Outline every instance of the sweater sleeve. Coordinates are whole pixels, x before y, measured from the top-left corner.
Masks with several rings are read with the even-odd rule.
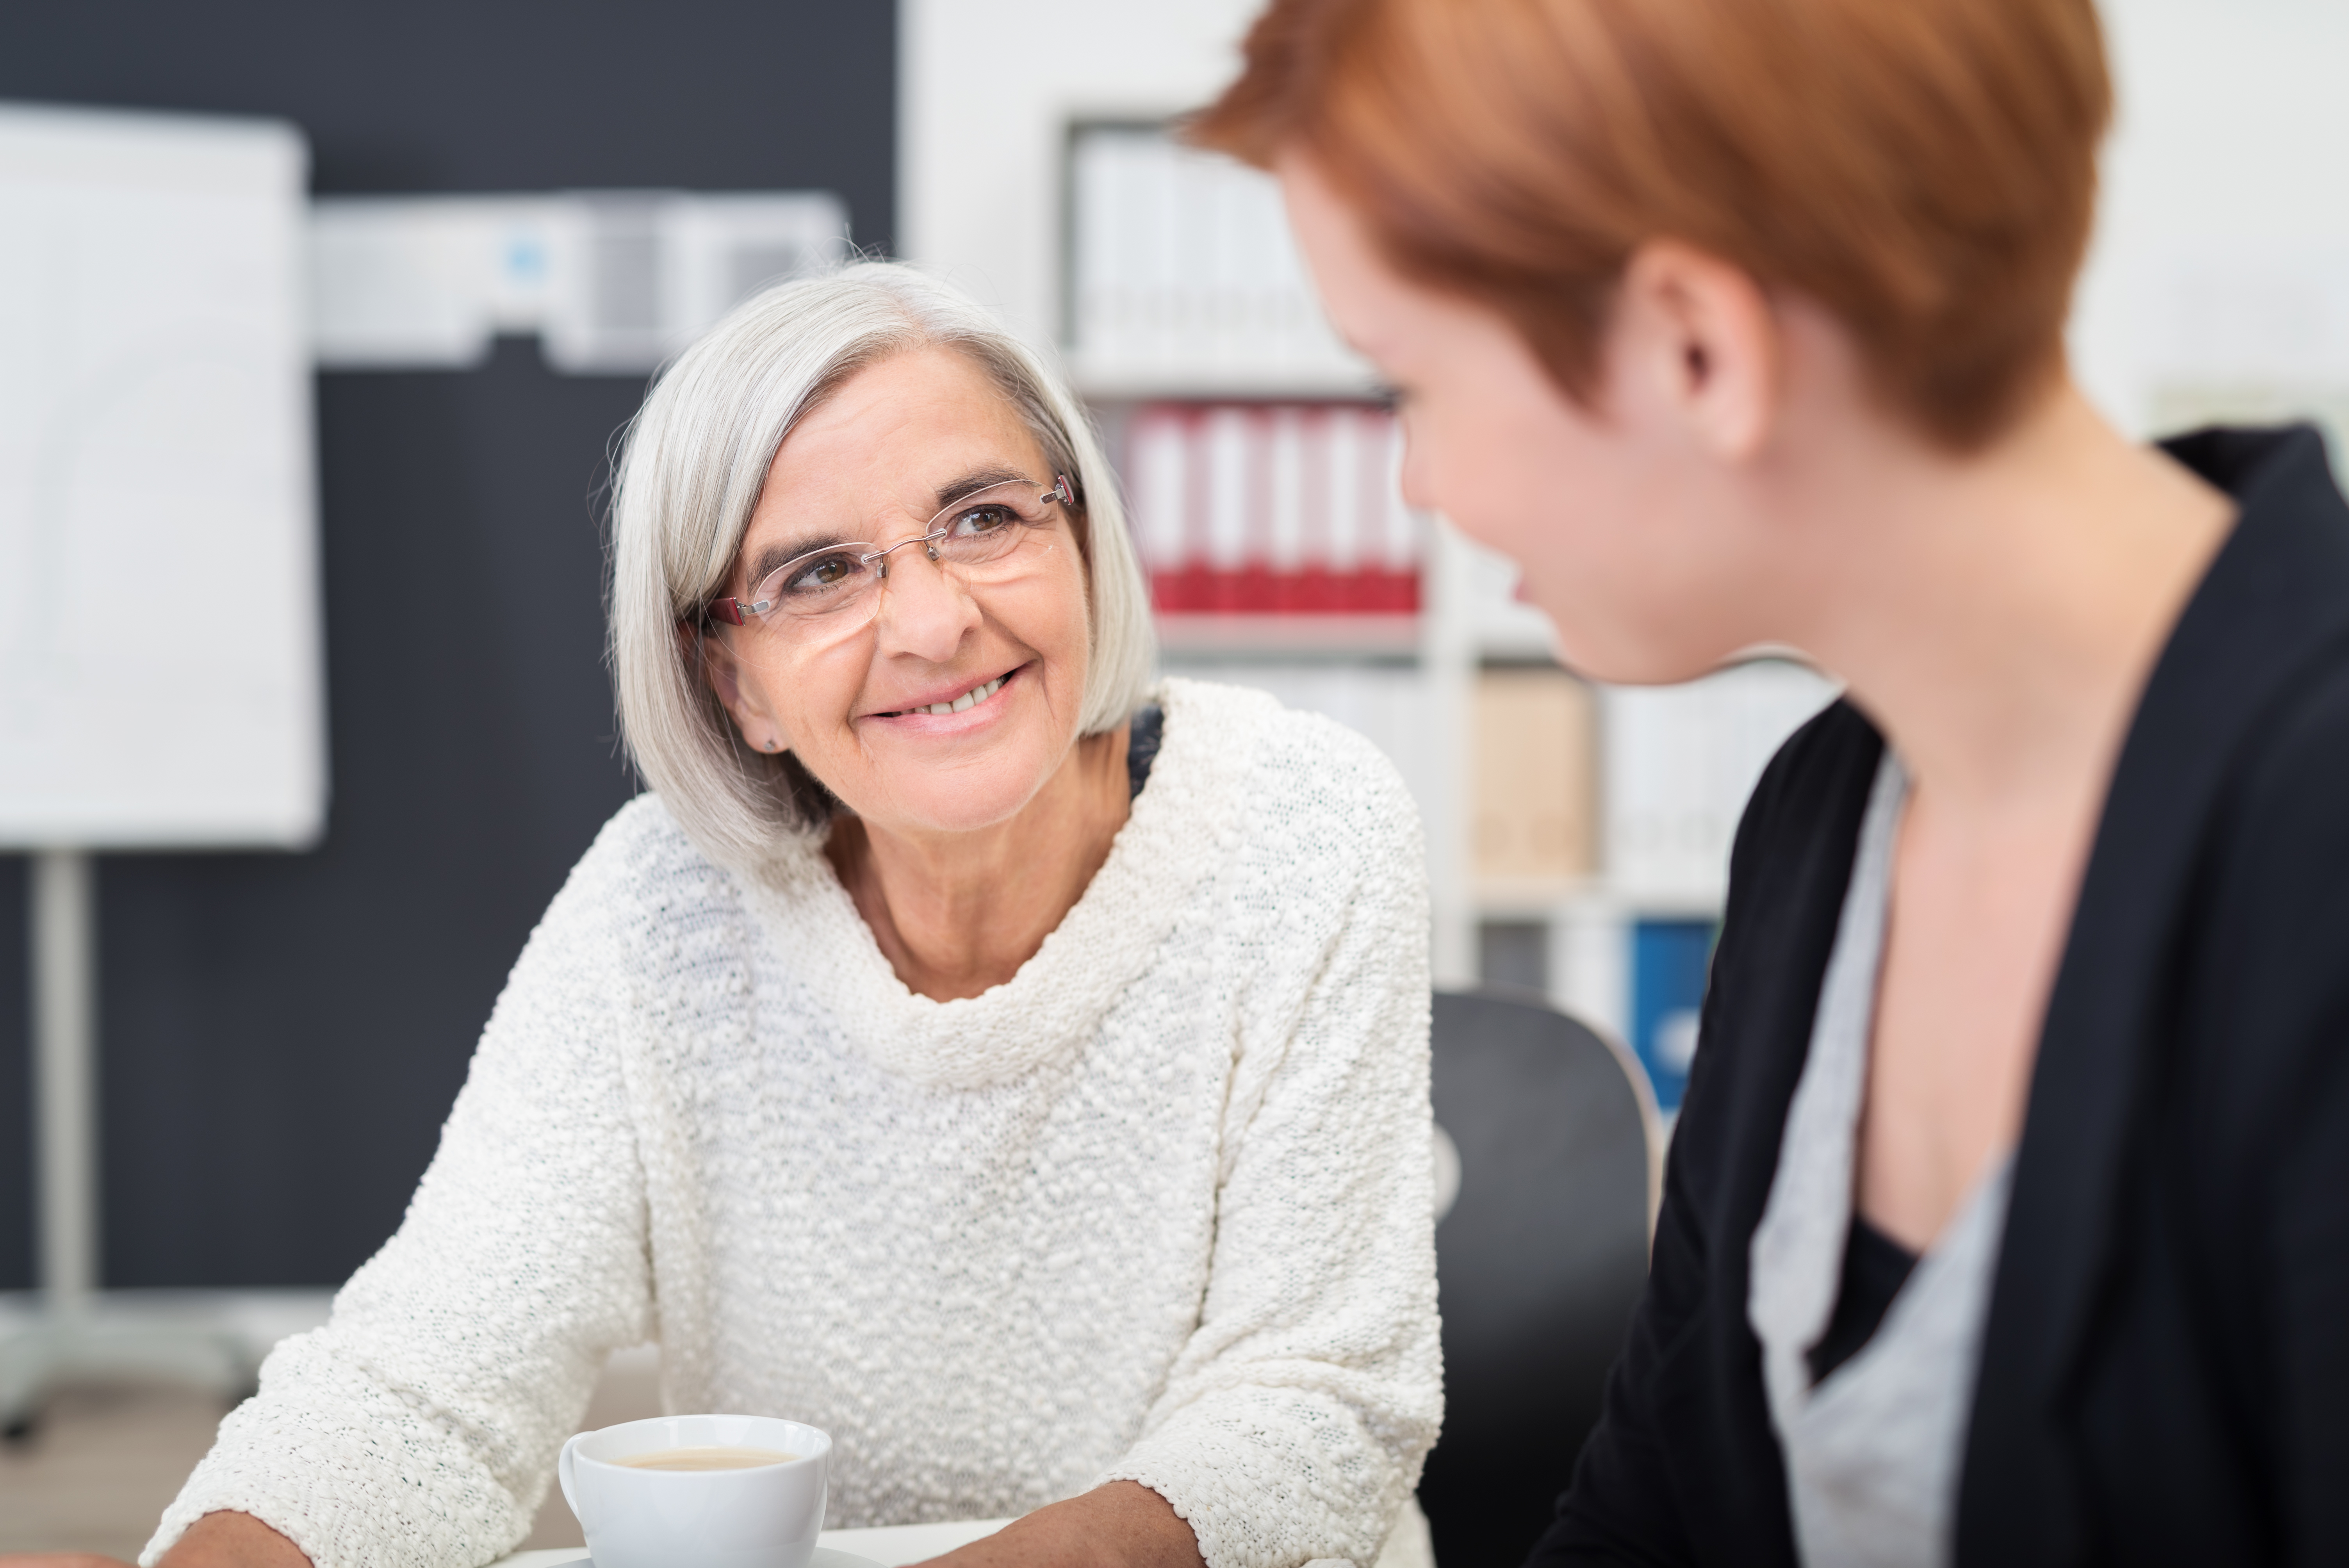
[[[495,1560],[526,1536],[561,1443],[574,1428],[608,1351],[647,1338],[649,1318],[644,1187],[620,1077],[616,943],[595,871],[609,850],[585,860],[529,942],[496,1006],[432,1161],[397,1233],[337,1295],[328,1326],[282,1343],[263,1366],[259,1393],[226,1418],[215,1444],[167,1511],[140,1561],[150,1566],[200,1516],[222,1510],[251,1513],[288,1537],[321,1568],[464,1568]]]
[[[1244,1047],[1226,1115],[1224,1169],[1210,1276],[1198,1326],[1136,1441],[1102,1480],[1133,1480],[1161,1493],[1191,1526],[1208,1568],[1290,1568],[1299,1563],[1373,1563],[1435,1438],[1443,1407],[1434,1276],[1429,1057],[1428,911],[1417,814],[1388,763],[1366,744],[1346,736],[1306,775],[1266,785],[1267,841],[1287,869],[1267,864],[1241,883],[1265,890],[1237,929],[1279,934],[1259,949],[1300,951],[1305,984],[1242,1005]]]

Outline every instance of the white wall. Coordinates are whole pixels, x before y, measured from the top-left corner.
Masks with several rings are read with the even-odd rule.
[[[2075,366],[2093,397],[2127,428],[2147,431],[2162,384],[2271,385],[2289,394],[2349,387],[2349,5],[2341,0],[2103,0],[2121,106],[2104,165],[2105,200],[2071,334]]]
[[[1164,114],[1202,106],[1238,70],[1237,42],[1259,7],[1258,0],[900,0],[900,95],[897,242],[902,255],[944,269],[954,281],[1000,309],[1013,327],[1040,345],[1058,333],[1062,140],[1070,118]]]

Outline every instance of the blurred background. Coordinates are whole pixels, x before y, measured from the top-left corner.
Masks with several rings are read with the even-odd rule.
[[[395,1227],[510,963],[568,868],[635,785],[618,751],[602,655],[600,495],[609,446],[661,356],[752,286],[860,249],[936,266],[1065,363],[1110,439],[1154,584],[1168,670],[1256,684],[1361,728],[1393,757],[1423,808],[1434,875],[1437,981],[1549,1001],[1630,1048],[1668,1126],[1685,1069],[1737,811],[1767,756],[1834,688],[1798,665],[1764,660],[1673,690],[1594,689],[1558,667],[1508,564],[1402,507],[1392,488],[1397,434],[1367,370],[1328,335],[1263,178],[1174,145],[1165,124],[1226,80],[1254,0],[761,0],[305,6],[279,0],[23,0],[0,13],[0,105],[165,111],[282,121],[307,151],[296,202],[304,491],[289,509],[311,564],[286,590],[319,681],[287,723],[300,802],[280,827],[93,854],[96,1284],[228,1325],[255,1348],[324,1315],[326,1295]],[[2073,338],[2078,372],[2115,419],[2145,435],[2218,418],[2349,419],[2349,201],[2335,151],[2349,141],[2349,12],[2331,0],[2106,0],[2123,110]],[[54,1387],[0,1462],[0,1546],[133,1549],[207,1439],[220,1398],[81,1381]],[[31,1013],[32,861],[0,852],[0,1383],[10,1325],[33,1322],[40,1275]],[[112,769],[150,780],[171,761],[130,689],[92,709]],[[0,782],[0,843],[22,851],[129,842],[9,814]],[[102,642],[128,562],[100,562],[66,635]],[[0,279],[41,237],[0,156]],[[649,1398],[650,1362],[637,1357],[599,1395],[604,1417]],[[0,758],[21,716],[0,667]],[[1581,1434],[1555,1433],[1559,1476]]]

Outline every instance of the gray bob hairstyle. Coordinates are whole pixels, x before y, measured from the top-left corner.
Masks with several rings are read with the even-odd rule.
[[[1080,497],[1071,515],[1086,565],[1092,651],[1080,732],[1104,733],[1124,721],[1143,697],[1155,657],[1146,589],[1114,480],[1090,422],[1056,375],[982,307],[946,284],[902,263],[859,263],[819,278],[775,285],[740,305],[666,368],[625,436],[613,486],[610,648],[623,734],[637,768],[697,844],[723,863],[750,867],[771,857],[781,837],[822,823],[835,802],[791,754],[763,755],[743,744],[698,666],[698,638],[684,634],[730,576],[773,457],[795,425],[860,369],[908,350],[943,346],[966,355],[991,377],[1035,436],[1051,472],[1070,474]]]

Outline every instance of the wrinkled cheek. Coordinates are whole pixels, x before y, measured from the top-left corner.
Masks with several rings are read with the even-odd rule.
[[[1080,704],[1090,656],[1090,626],[1081,569],[1073,542],[1063,542],[1056,546],[1056,553],[1065,553],[1066,560],[1037,582],[999,597],[989,610],[999,629],[1017,647],[1040,661],[1043,694],[1055,710]]]
[[[870,780],[873,776],[872,760],[858,736],[845,728],[827,730],[812,735],[792,746],[792,753],[815,779],[852,809],[863,812],[870,795]]]
[[[851,647],[843,657],[822,658],[761,670],[758,676],[768,711],[777,715],[796,757],[828,787],[846,798],[843,784],[853,789],[849,776],[862,767],[866,755],[862,737],[848,718],[870,663],[869,654]]]
[[[1061,631],[1060,653],[1056,661],[1062,677],[1061,683],[1071,703],[1081,704],[1090,665],[1091,629],[1083,601],[1080,594],[1073,614],[1069,616]]]

